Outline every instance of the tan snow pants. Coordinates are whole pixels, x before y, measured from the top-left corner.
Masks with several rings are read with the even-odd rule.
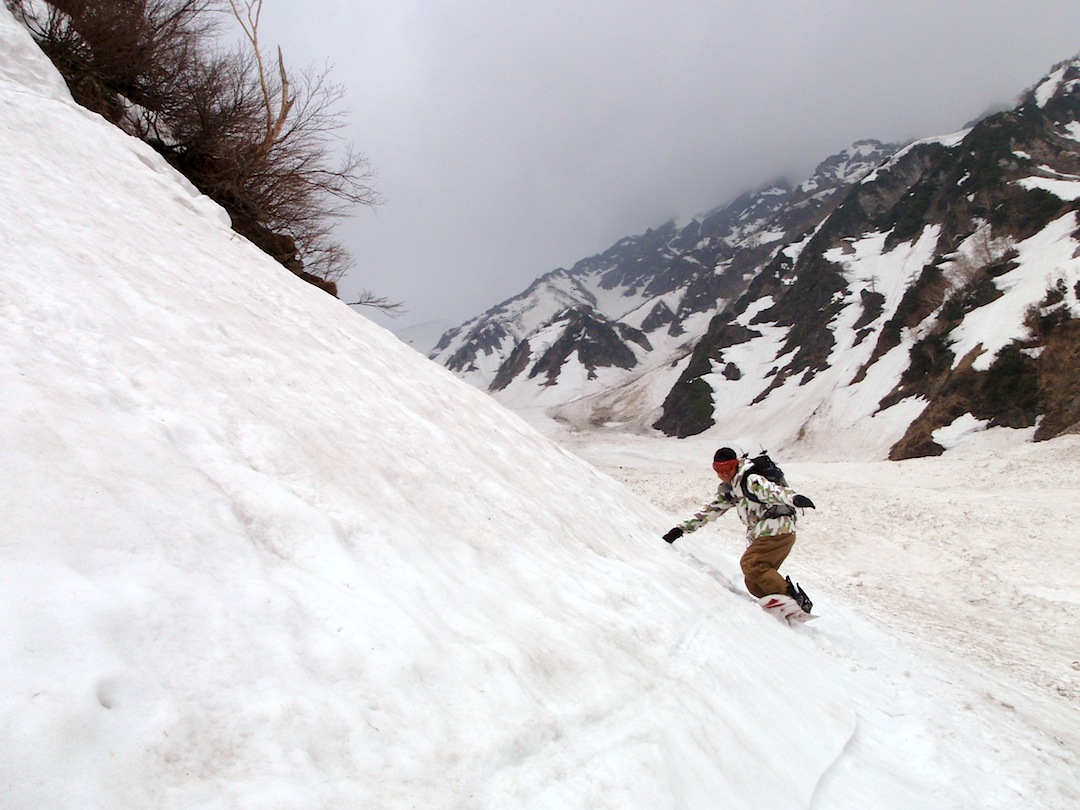
[[[760,598],[770,594],[785,594],[787,590],[786,579],[777,572],[779,568],[789,554],[796,540],[794,532],[778,535],[758,538],[749,545],[740,560],[740,564],[747,590],[755,597]]]

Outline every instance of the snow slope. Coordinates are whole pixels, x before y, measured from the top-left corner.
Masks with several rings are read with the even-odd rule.
[[[825,617],[804,629],[786,628],[757,609],[734,580],[732,557],[674,550],[656,539],[672,517],[537,433],[517,417],[325,294],[299,281],[229,230],[221,212],[146,148],[72,104],[57,77],[7,11],[0,11],[0,149],[4,170],[0,193],[0,455],[0,808],[849,807],[855,795],[867,806],[1069,807],[1080,798],[1072,731],[1018,725],[922,653],[867,623],[839,600],[821,599]]]
[[[811,624],[816,647],[851,668],[850,693],[858,718],[856,732],[829,777],[859,768],[871,783],[900,762],[874,749],[889,737],[896,753],[947,772],[950,761],[972,760],[953,775],[959,782],[938,796],[915,785],[900,786],[895,802],[847,792],[848,801],[832,801],[852,787],[827,780],[825,807],[996,807],[1004,796],[973,786],[996,766],[1034,780],[1015,794],[1015,807],[1061,808],[1076,805],[1080,748],[1080,636],[1075,614],[1080,603],[1080,435],[1020,446],[1001,428],[981,432],[962,450],[950,450],[944,457],[896,462],[783,462],[790,483],[814,499],[817,509],[801,518],[799,539],[785,570],[806,587],[824,617]],[[679,441],[596,433],[561,436],[562,442],[674,516],[685,517],[707,500],[715,482],[709,464],[716,441],[701,437]],[[742,526],[727,517],[677,541],[678,552],[703,570],[737,573],[737,563],[728,557],[743,547]]]

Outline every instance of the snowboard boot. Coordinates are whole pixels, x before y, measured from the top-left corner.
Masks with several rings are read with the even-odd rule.
[[[787,595],[791,597],[806,613],[810,613],[812,609],[813,603],[807,595],[799,585],[792,583],[790,577],[786,577],[787,587]]]

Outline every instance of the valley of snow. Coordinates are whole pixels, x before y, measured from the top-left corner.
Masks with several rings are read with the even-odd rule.
[[[989,430],[944,457],[900,464],[831,462],[826,452],[784,464],[794,485],[815,499],[787,568],[809,591],[822,618],[792,629],[763,613],[742,590],[737,561],[744,540],[732,515],[669,547],[659,535],[712,495],[711,453],[730,438],[747,451],[754,437],[713,435],[685,441],[541,432],[327,295],[292,276],[231,231],[223,214],[147,148],[76,105],[28,36],[4,9],[0,13],[0,237],[0,455],[0,808],[704,808],[1071,808],[1080,804],[1080,651],[1076,617],[1080,576],[1080,437],[1035,445]]]

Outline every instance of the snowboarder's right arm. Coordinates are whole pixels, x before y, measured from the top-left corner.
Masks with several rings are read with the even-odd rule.
[[[693,532],[715,519],[736,505],[735,499],[731,497],[730,492],[720,492],[716,499],[695,512],[692,518],[678,525],[665,534],[663,538],[667,543],[672,543],[684,534]]]

